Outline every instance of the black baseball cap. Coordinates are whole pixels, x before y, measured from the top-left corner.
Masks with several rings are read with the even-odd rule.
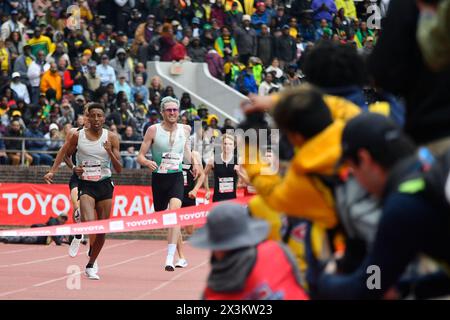
[[[337,168],[341,165],[348,159],[356,154],[359,149],[376,150],[389,150],[388,146],[397,141],[407,139],[400,128],[389,118],[379,113],[363,112],[349,121],[346,125],[343,131],[341,141],[342,152],[341,157],[336,166]]]

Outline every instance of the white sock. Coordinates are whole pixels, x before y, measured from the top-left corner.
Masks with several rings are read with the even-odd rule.
[[[168,244],[168,257],[171,257],[173,260],[173,258],[175,254],[177,245],[175,244]]]

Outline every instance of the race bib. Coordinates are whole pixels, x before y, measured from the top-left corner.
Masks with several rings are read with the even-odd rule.
[[[223,178],[219,178],[219,193],[229,193],[234,191],[234,178],[232,177],[225,177]]]
[[[82,180],[92,181],[96,181],[100,180],[102,176],[101,173],[101,161],[97,160],[86,160],[88,161],[83,161],[82,164],[84,171],[82,175]]]
[[[187,177],[187,173],[188,172],[184,171],[183,172],[184,186],[187,186],[188,184]]]
[[[182,154],[176,153],[172,153],[166,152],[168,153],[163,153],[162,156],[161,163],[158,169],[158,173],[167,173],[169,170],[178,171],[180,167],[180,165],[182,161]]]

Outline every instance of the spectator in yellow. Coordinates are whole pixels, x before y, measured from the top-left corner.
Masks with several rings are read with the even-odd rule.
[[[10,57],[9,52],[5,45],[5,43],[4,41],[0,39],[0,70],[9,72],[9,61]]]
[[[53,45],[51,39],[46,36],[41,34],[41,29],[40,27],[36,27],[34,31],[34,37],[29,40],[27,44],[30,45],[32,55],[37,56],[37,53],[42,50],[46,56],[47,55],[53,52]]]
[[[338,12],[341,8],[344,8],[345,14],[345,16],[353,20],[357,19],[357,15],[356,8],[354,2],[354,0],[335,0],[336,8]]]
[[[332,96],[326,96],[310,85],[302,85],[283,94],[280,100],[274,109],[274,117],[280,129],[285,131],[290,141],[297,149],[284,178],[277,175],[262,175],[263,170],[268,170],[268,165],[260,163],[250,163],[248,157],[245,160],[244,167],[249,177],[250,182],[255,188],[257,192],[272,209],[281,212],[285,212],[291,216],[306,219],[316,223],[323,228],[332,228],[336,226],[337,220],[332,192],[318,176],[333,176],[335,172],[335,165],[340,157],[341,152],[340,137],[346,121],[360,112],[359,107],[344,99]],[[260,104],[250,107],[257,110],[272,109],[274,97],[262,97],[256,98],[262,101],[273,101],[266,104]],[[249,145],[246,149],[256,153],[255,146]]]
[[[241,1],[233,0],[222,0],[223,2],[224,7],[224,11],[230,11],[232,8],[233,3],[237,3],[237,9],[238,11],[243,13],[244,11],[242,6],[240,2]]]
[[[93,19],[93,15],[89,7],[89,5],[87,1],[85,0],[78,0],[78,6],[80,9],[80,18],[88,21],[92,21]]]
[[[46,93],[49,89],[53,89],[56,93],[56,99],[59,101],[62,97],[62,79],[58,72],[58,69],[56,63],[52,62],[50,65],[50,69],[43,74],[41,80],[40,88],[42,93]]]

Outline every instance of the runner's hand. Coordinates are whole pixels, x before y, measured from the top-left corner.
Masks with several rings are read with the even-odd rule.
[[[210,200],[210,191],[207,191],[205,195],[205,199],[208,200]]]
[[[148,161],[146,166],[151,170],[151,172],[155,171],[158,167],[156,163],[156,162],[150,160]]]
[[[197,191],[196,190],[192,190],[188,193],[188,197],[191,199],[195,199],[197,194]]]
[[[47,184],[51,184],[53,181],[54,173],[50,172],[49,172],[45,175],[43,176],[45,177],[43,177],[45,181]]]
[[[78,176],[81,176],[84,172],[84,171],[83,167],[79,166],[77,166],[73,168],[73,172]]]

